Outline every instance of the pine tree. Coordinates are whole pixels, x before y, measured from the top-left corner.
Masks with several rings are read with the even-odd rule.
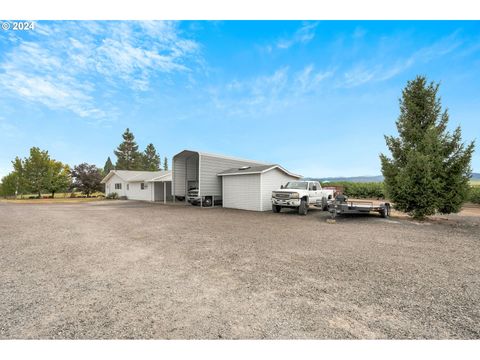
[[[105,163],[103,170],[103,172],[105,176],[112,170],[114,170],[114,167],[112,162],[110,158],[111,157],[108,157]]]
[[[380,155],[382,170],[385,180],[385,186],[388,197],[393,201],[396,209],[408,213],[418,219],[422,219],[437,212],[446,214],[458,212],[468,195],[471,172],[470,163],[474,148],[474,141],[466,146],[461,141],[461,130],[458,126],[452,134],[446,130],[449,119],[448,110],[442,112],[441,99],[437,96],[439,85],[432,82],[428,84],[426,78],[419,75],[417,78],[407,83],[400,100],[400,115],[396,123],[399,137],[385,136],[387,146],[391,153],[391,159],[384,154]]]
[[[168,161],[167,157],[164,157],[163,168],[163,170],[168,171]]]
[[[114,152],[117,157],[117,161],[115,167],[118,170],[140,170],[142,167],[142,157],[138,150],[138,146],[135,141],[134,135],[130,131],[128,127],[122,136],[124,141],[122,142]]]
[[[143,154],[142,153],[143,161],[143,170],[150,171],[159,171],[160,169],[160,158],[156,151],[155,147],[151,142],[146,148]]]

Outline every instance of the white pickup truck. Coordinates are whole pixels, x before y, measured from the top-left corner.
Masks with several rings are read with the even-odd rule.
[[[334,190],[328,189],[323,189],[318,181],[292,181],[283,186],[278,190],[272,191],[272,209],[274,213],[280,212],[282,208],[297,208],[300,215],[306,215],[308,211],[309,206],[321,207],[323,211],[328,210],[328,205],[334,198]]]

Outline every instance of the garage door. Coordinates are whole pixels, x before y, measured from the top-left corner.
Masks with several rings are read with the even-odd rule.
[[[248,210],[261,211],[260,180],[260,174],[253,174],[251,175],[243,175],[223,176],[223,207]]]

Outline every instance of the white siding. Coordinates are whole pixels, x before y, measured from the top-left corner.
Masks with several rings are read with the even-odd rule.
[[[272,209],[271,202],[271,195],[272,191],[279,189],[281,185],[285,185],[287,182],[292,181],[298,180],[298,178],[290,176],[277,168],[276,168],[262,174],[261,187],[262,192],[261,197],[261,211],[267,211]]]
[[[205,155],[200,155],[200,190],[201,196],[222,196],[222,178],[216,175],[221,172],[229,169],[248,165],[253,166],[258,165],[258,163],[232,159],[226,159],[218,157]]]
[[[141,183],[139,182],[131,182],[127,184],[129,184],[129,188],[126,192],[127,199],[136,200],[153,201],[153,185],[154,184],[145,182],[145,187],[143,191],[141,188]]]
[[[176,159],[174,156],[172,163],[172,189],[173,195],[186,196],[185,191],[186,183],[185,185],[186,171],[185,158],[180,158]]]
[[[223,207],[257,211],[261,211],[261,207],[260,174],[254,174],[250,175],[230,176],[223,176]]]
[[[199,158],[198,154],[193,154],[189,157],[182,157],[175,159],[174,157],[172,166],[173,170],[172,180],[174,183],[174,189],[175,195],[182,196],[186,196],[186,189],[187,185],[186,181],[198,181],[198,171],[199,163],[198,158]]]
[[[105,183],[105,194],[108,195],[108,194],[116,192],[119,196],[126,196],[126,182],[122,180],[119,176],[115,174]],[[115,185],[116,183],[120,183],[122,184],[122,188],[121,190],[115,189]]]

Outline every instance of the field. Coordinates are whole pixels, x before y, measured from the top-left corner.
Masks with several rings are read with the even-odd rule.
[[[341,218],[334,224],[327,224],[327,213],[312,210],[305,218],[288,211],[280,214],[251,212],[218,208],[203,209],[181,205],[164,205],[131,201],[101,201],[84,203],[52,204],[0,203],[0,236],[2,285],[0,289],[0,339],[220,339],[306,339],[387,338],[480,339],[480,243],[479,239],[480,217],[462,215],[436,218],[422,224],[399,217],[386,220],[376,216]]]

